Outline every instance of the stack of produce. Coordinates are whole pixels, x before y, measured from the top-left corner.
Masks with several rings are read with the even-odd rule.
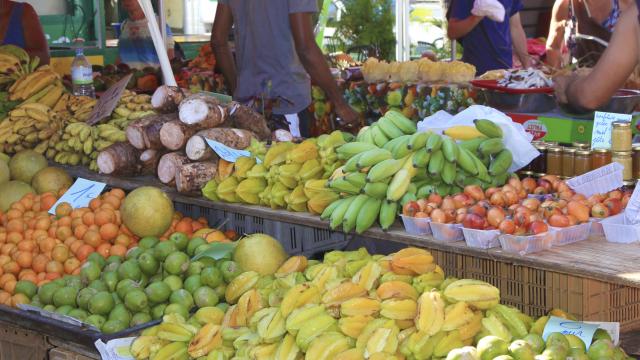
[[[315,214],[319,214],[339,196],[326,188],[327,180],[341,164],[338,160],[336,148],[344,144],[348,136],[340,131],[335,131],[330,134],[306,140],[299,144],[288,142],[280,142],[272,145],[264,156],[261,162],[257,162],[255,157],[240,157],[235,164],[233,174],[223,179],[214,179],[203,188],[204,196],[214,201],[221,200],[227,202],[240,202],[249,204],[269,206],[275,209],[287,209],[291,211],[303,212],[308,211]]]
[[[3,144],[1,150],[8,154],[12,154],[27,149],[35,149],[39,154],[44,154],[49,147],[50,143],[58,141],[60,130],[64,128],[66,122],[54,113],[49,106],[39,103],[28,103],[20,105],[9,112],[7,117],[0,124],[0,142]]]
[[[164,317],[162,324],[144,331],[131,345],[131,352],[136,359],[232,359],[475,359],[532,359],[538,355],[545,359],[565,359],[568,355],[575,359],[628,358],[621,349],[614,347],[606,331],[598,331],[589,351],[578,337],[553,333],[544,341],[541,336],[549,316],[534,320],[513,307],[501,305],[499,289],[483,281],[447,278],[427,250],[407,248],[389,256],[371,255],[363,249],[351,252],[332,251],[326,254],[322,263],[298,255],[287,259],[281,266],[263,274],[250,270],[234,277],[226,287],[225,298],[229,306],[219,305],[224,312],[208,308],[209,316],[197,313],[189,318],[173,314]],[[551,314],[569,317],[561,310]]]
[[[12,45],[2,45],[0,48],[0,85],[12,84],[16,82],[22,82],[37,69],[40,63],[39,57],[31,58],[25,50],[19,47]],[[15,89],[11,93],[12,100],[17,100]]]
[[[341,171],[343,175],[332,179],[328,183],[328,187],[345,196],[330,205],[322,214],[322,218],[329,219],[331,228],[342,227],[345,232],[355,231],[361,233],[370,227],[378,220],[382,228],[386,230],[394,223],[399,205],[434,192],[443,195],[460,193],[465,186],[475,184],[485,188],[504,184],[508,177],[508,170],[512,162],[511,152],[504,148],[501,128],[489,120],[475,120],[478,137],[458,143],[451,137],[428,132],[417,133],[415,123],[394,111],[390,111],[376,123],[361,130],[355,142],[347,143],[337,149],[338,157],[347,161]]]
[[[473,65],[459,61],[445,62],[434,62],[427,58],[422,58],[418,60],[401,62],[393,62],[389,63],[370,57],[365,62],[362,67],[362,72],[365,79],[368,83],[374,84],[380,82],[388,82],[415,83],[419,82],[430,83],[439,83],[443,82],[460,83],[466,83],[474,79],[476,70]]]

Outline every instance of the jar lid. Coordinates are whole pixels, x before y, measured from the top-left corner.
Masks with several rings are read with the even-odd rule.
[[[591,155],[591,150],[580,149],[582,150],[576,150],[576,155]]]
[[[558,146],[552,146],[547,149],[547,152],[554,153],[558,153],[563,151],[563,148]]]
[[[632,149],[635,153],[635,151],[640,151],[640,144],[634,144],[634,147],[633,145]]]
[[[548,141],[544,143],[548,146],[557,146],[559,143],[556,141]]]
[[[614,128],[617,127],[630,127],[631,125],[632,124],[628,121],[615,121],[611,123]]]
[[[536,174],[532,171],[522,171],[521,170],[520,175],[529,177],[534,175]]]
[[[571,153],[571,154],[575,153],[578,149],[577,149],[573,147],[565,147],[563,150],[564,153]]]
[[[623,186],[635,186],[637,181],[638,180],[632,180],[628,181],[623,181]]]
[[[590,148],[590,143],[586,142],[573,142],[572,145],[573,147],[581,149],[585,149]]]
[[[538,178],[546,176],[546,173],[534,173],[535,178],[536,177],[540,177]]]
[[[631,156],[632,154],[632,152],[630,151],[615,151],[611,154],[613,154],[613,156]]]
[[[597,148],[592,151],[595,153],[609,153],[610,151],[609,149],[605,148]]]
[[[534,147],[538,150],[546,151],[547,149],[547,145],[545,143],[541,142],[534,144]]]

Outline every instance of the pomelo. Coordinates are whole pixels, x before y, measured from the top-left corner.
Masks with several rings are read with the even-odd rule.
[[[236,248],[233,255],[233,260],[245,271],[255,271],[262,275],[269,275],[274,274],[287,258],[287,255],[282,246],[277,240],[272,237],[265,234],[259,233],[247,236],[238,241]]]
[[[36,172],[31,181],[31,184],[35,191],[39,194],[47,192],[53,192],[57,193],[62,189],[68,188],[72,185],[73,181],[72,179],[63,169],[55,167],[46,167]]]
[[[33,150],[23,150],[14,155],[9,162],[9,166],[12,179],[22,181],[26,183],[31,183],[32,179],[36,173],[48,165],[45,157]]]
[[[0,210],[7,211],[11,205],[15,202],[19,200],[25,195],[29,193],[35,193],[35,192],[28,183],[16,180],[13,180],[0,184]]]
[[[137,189],[127,195],[122,205],[121,210],[123,222],[131,232],[140,237],[155,236],[160,236],[169,228],[173,219],[174,211],[173,203],[166,194],[159,189],[154,187],[145,186]]]

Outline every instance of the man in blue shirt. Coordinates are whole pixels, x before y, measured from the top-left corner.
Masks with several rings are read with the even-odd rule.
[[[450,17],[448,27],[448,38],[460,40],[464,49],[462,60],[475,66],[479,75],[491,70],[513,68],[513,63],[512,59],[514,50],[524,68],[530,66],[530,59],[528,55],[526,35],[522,26],[519,12],[524,8],[521,0],[498,0],[505,8],[505,19],[501,23],[482,16],[472,15],[474,0],[452,0],[450,7]]]

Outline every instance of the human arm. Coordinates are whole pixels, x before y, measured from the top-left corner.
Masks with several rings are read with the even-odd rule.
[[[565,25],[568,18],[568,0],[557,0],[554,4],[550,24],[549,32],[546,44],[546,60],[547,64],[555,68],[560,68],[562,65],[562,47],[564,40]]]
[[[28,31],[24,31],[25,43],[25,51],[30,54],[31,57],[38,56],[41,64],[49,64],[50,61],[49,48],[43,29],[36,12],[30,4],[24,3],[24,11],[22,21],[23,28]]]
[[[482,21],[483,17],[478,16],[474,15],[470,15],[464,19],[451,18],[448,22],[447,35],[451,40],[462,38],[472,30]]]
[[[211,33],[211,47],[214,53],[218,67],[225,78],[232,94],[235,92],[237,82],[235,62],[228,42],[229,35],[233,25],[233,15],[230,7],[226,4],[218,3],[216,14]]]
[[[527,47],[527,38],[522,25],[520,16],[519,12],[511,16],[509,20],[510,29],[514,51],[524,68],[530,67],[531,63]]]
[[[587,109],[594,109],[606,103],[611,97],[625,82],[633,71],[639,60],[640,46],[640,26],[637,18],[638,12],[636,8],[631,8],[622,14],[607,48],[594,68],[587,76],[574,76],[554,79],[556,94],[559,102],[568,103],[578,108]]]
[[[341,118],[344,123],[356,125],[359,120],[359,116],[357,112],[350,107],[343,97],[333,77],[322,53],[315,41],[313,29],[311,13],[306,13],[298,12],[289,14],[290,23],[296,51],[302,64],[311,77],[312,81],[324,91],[335,106],[336,114]]]

